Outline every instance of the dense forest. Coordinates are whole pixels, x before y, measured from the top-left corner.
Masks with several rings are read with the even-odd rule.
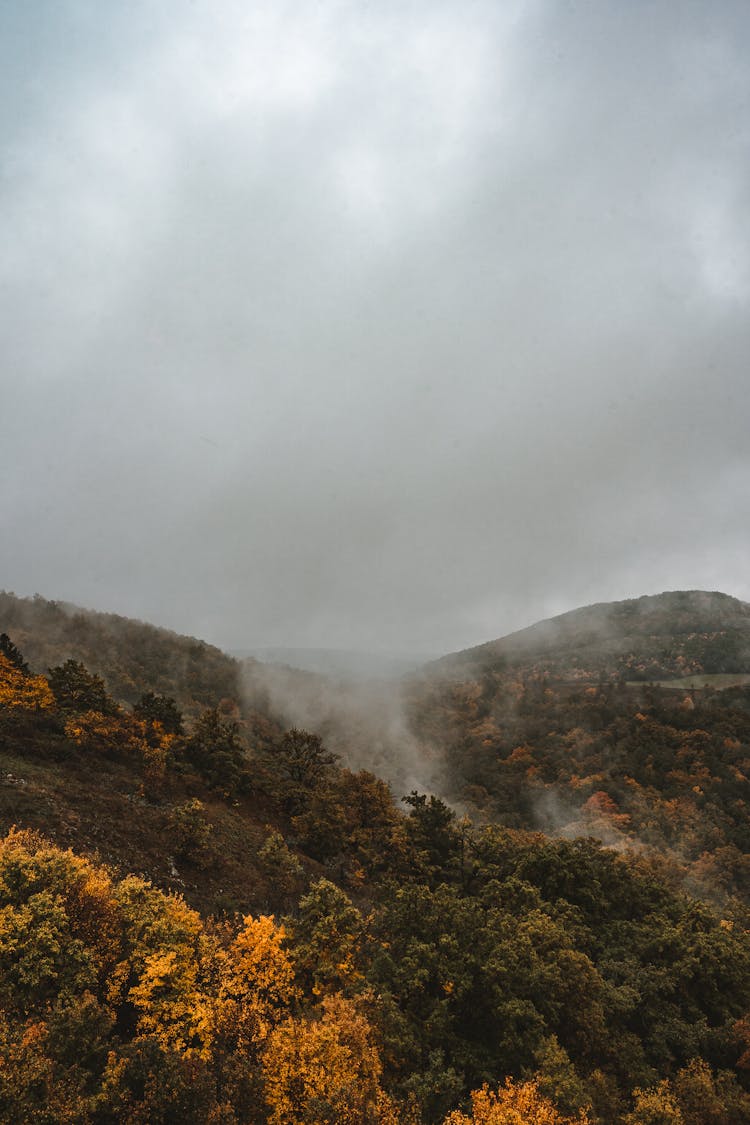
[[[544,678],[533,677],[499,683],[492,680],[442,686],[416,704],[421,735],[443,746],[454,795],[477,817],[516,827],[537,827],[552,833],[593,836],[609,846],[654,849],[683,866],[692,890],[721,904],[731,896],[750,901],[750,805],[747,798],[750,773],[750,687],[737,687],[720,692],[606,685],[576,688]]]
[[[199,644],[119,619],[109,635],[103,621],[37,602],[30,620],[7,595],[0,651],[0,1115],[9,1122],[382,1123],[477,1125],[642,1125],[750,1122],[750,940],[745,793],[750,757],[750,689],[670,689],[609,677],[578,683],[536,659],[454,677],[432,671],[406,690],[414,728],[443,748],[450,767],[452,794],[396,793],[372,773],[348,769],[314,732],[280,726],[272,716],[242,706],[227,659],[202,645],[200,692],[191,663],[168,659],[172,650]],[[66,631],[66,619],[78,630],[76,648]]]
[[[458,679],[511,669],[551,673],[565,681],[598,682],[606,680],[648,682],[692,676],[750,673],[750,605],[720,592],[676,591],[617,602],[595,604],[560,615],[494,641],[443,658],[432,665],[430,671],[445,678]]]
[[[643,849],[681,869],[689,890],[720,905],[750,902],[750,806],[747,801],[750,759],[750,607],[725,595],[688,591],[586,608],[442,661],[409,686],[408,703],[412,726],[425,745],[441,748],[450,795],[479,818],[569,836],[590,835],[610,846]]]

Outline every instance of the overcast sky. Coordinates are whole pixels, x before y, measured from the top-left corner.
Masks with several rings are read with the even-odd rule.
[[[139,617],[228,646],[301,645],[434,653],[466,647],[578,605],[677,588],[721,589],[750,601],[750,3],[688,0],[293,2],[238,0],[7,0],[0,8],[0,332],[0,586]]]

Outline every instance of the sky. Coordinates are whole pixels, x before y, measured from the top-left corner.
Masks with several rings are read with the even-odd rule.
[[[713,588],[750,600],[750,8],[746,1],[382,0],[273,0],[7,0],[0,9],[0,586],[149,620],[229,648],[306,646],[434,655],[481,642],[579,605],[672,589]]]

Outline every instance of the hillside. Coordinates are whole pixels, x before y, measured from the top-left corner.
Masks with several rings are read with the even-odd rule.
[[[428,666],[422,679],[411,681],[406,699],[411,728],[422,744],[443,750],[445,793],[476,816],[509,825],[569,836],[592,835],[610,846],[651,849],[675,859],[694,892],[720,903],[733,895],[750,902],[750,807],[746,798],[750,769],[750,688],[740,673],[750,673],[750,606],[722,594],[692,591],[593,606],[577,610]]]
[[[224,698],[239,701],[239,667],[237,662],[215,647],[199,640],[114,614],[98,612],[40,597],[22,598],[0,590],[0,631],[11,635],[33,670],[42,672],[69,659],[80,661],[91,671],[101,676],[113,698],[132,705],[145,690],[171,696],[187,713],[192,714]]]
[[[149,694],[132,709],[116,703],[96,674],[68,662],[46,677],[29,671],[16,645],[4,639],[0,648],[0,817],[3,829],[18,824],[0,844],[0,1122],[73,1121],[86,1125],[185,1123],[189,1125],[468,1125],[522,1121],[527,1125],[647,1125],[657,1120],[700,1125],[705,1104],[718,1124],[750,1122],[745,1063],[750,1036],[750,944],[745,907],[726,900],[720,913],[681,891],[682,870],[671,861],[601,847],[592,839],[571,841],[460,820],[440,799],[413,793],[400,813],[387,786],[372,775],[341,769],[313,733],[271,731],[264,743],[225,706],[212,706],[188,723],[165,698]]]
[[[445,657],[428,666],[428,673],[451,678],[522,668],[573,681],[587,682],[600,680],[655,681],[703,674],[750,673],[750,605],[723,593],[699,591],[680,591],[610,603],[600,603],[565,613],[485,644]]]

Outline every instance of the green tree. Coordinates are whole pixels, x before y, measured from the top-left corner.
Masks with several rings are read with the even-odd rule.
[[[236,722],[223,720],[216,707],[204,711],[197,720],[185,745],[185,757],[213,787],[230,792],[243,788],[248,782],[246,753],[240,738]]]
[[[0,635],[0,655],[5,656],[16,669],[23,673],[28,675],[30,670],[18,649],[7,634],[3,632]]]
[[[265,761],[273,779],[275,792],[288,812],[300,813],[311,797],[330,777],[331,768],[336,760],[336,756],[325,748],[320,737],[316,734],[293,727],[285,733],[281,739],[266,756]]]
[[[134,714],[141,719],[153,723],[159,723],[166,734],[181,735],[183,732],[183,716],[172,697],[148,691],[143,693],[133,709]]]
[[[402,799],[411,809],[406,825],[407,835],[419,856],[423,873],[446,874],[446,869],[451,859],[456,858],[459,852],[459,835],[455,826],[455,814],[452,809],[436,796],[421,794],[415,790]]]
[[[104,683],[100,676],[90,672],[80,662],[71,659],[49,670],[49,682],[58,705],[62,710],[77,713],[89,711],[104,714],[112,714],[117,710],[117,706],[107,693]]]
[[[170,835],[177,856],[191,860],[200,860],[204,855],[213,831],[213,824],[205,817],[205,805],[198,798],[192,798],[172,809],[169,818]]]
[[[305,882],[304,870],[297,856],[292,852],[279,832],[271,829],[267,838],[257,854],[258,867],[267,885],[266,895],[269,908],[275,912],[282,912],[290,910]]]
[[[297,916],[289,923],[293,941],[292,954],[299,978],[317,995],[356,991],[362,981],[362,942],[364,926],[364,919],[344,891],[326,879],[320,879],[312,885],[308,893],[300,899]]]

